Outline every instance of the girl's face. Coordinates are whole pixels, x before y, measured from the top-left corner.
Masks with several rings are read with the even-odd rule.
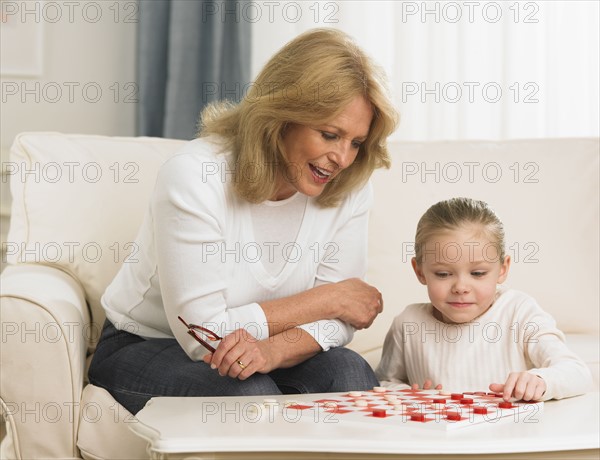
[[[283,136],[283,141],[287,155],[288,162],[285,173],[279,178],[277,192],[270,200],[280,200],[290,197],[297,191],[311,197],[320,195],[327,183],[334,179],[341,171],[353,163],[358,153],[361,144],[367,137],[373,115],[373,111],[369,102],[362,96],[357,96],[345,109],[340,115],[326,124],[312,127],[302,125],[292,124],[287,127]]]
[[[417,264],[414,257],[412,261],[413,268],[420,282],[427,286],[429,298],[436,310],[438,319],[448,323],[465,323],[473,320],[488,310],[495,300],[497,284],[504,282],[509,271],[510,257],[506,256],[503,261],[499,261],[499,254],[493,241],[489,239],[481,225],[468,224],[461,228],[436,234],[427,241],[423,250],[423,259],[421,265]]]

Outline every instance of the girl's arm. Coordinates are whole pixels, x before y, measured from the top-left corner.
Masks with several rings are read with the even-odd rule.
[[[560,399],[578,395],[590,391],[592,384],[591,372],[586,364],[574,353],[568,348],[565,342],[564,334],[554,327],[554,333],[548,328],[529,341],[526,345],[527,352],[534,366],[528,372],[542,378],[547,386],[541,400]]]
[[[520,328],[518,338],[526,358],[530,362],[532,367],[525,372],[510,374],[506,382],[502,384],[493,384],[489,386],[492,391],[501,392],[506,400],[512,398],[530,400],[539,400],[560,399],[582,394],[590,390],[592,386],[591,372],[585,363],[566,346],[564,334],[557,328],[554,319],[537,304],[531,297],[520,306]]]
[[[404,353],[404,336],[402,327],[403,323],[402,314],[394,319],[384,341],[381,360],[375,372],[378,379],[382,384],[386,386],[400,389],[405,388],[411,388],[406,371]]]

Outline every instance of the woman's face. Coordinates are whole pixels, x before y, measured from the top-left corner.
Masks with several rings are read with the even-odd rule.
[[[325,124],[316,126],[309,126],[294,124],[288,125],[283,136],[283,142],[287,155],[288,162],[284,173],[280,175],[276,194],[270,199],[274,201],[285,199],[297,192],[313,197],[320,195],[324,189],[325,185],[332,180],[344,169],[351,165],[357,156],[360,145],[367,137],[373,115],[373,111],[369,102],[363,96],[357,96],[344,110],[340,115]]]

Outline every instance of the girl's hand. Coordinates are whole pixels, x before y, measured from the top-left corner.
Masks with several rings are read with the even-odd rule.
[[[424,383],[422,389],[427,390],[432,389],[432,385],[433,385],[432,381],[428,379]],[[416,390],[420,389],[419,385],[414,383],[411,387],[412,390]],[[443,389],[442,388],[442,384],[437,384],[434,389],[439,390]]]
[[[374,287],[357,278],[354,278],[327,285],[331,287],[329,302],[334,303],[338,308],[338,313],[337,318],[351,325],[357,329],[361,329],[368,328],[372,323],[378,314],[383,311],[383,301],[382,294]]]
[[[267,373],[275,368],[274,360],[267,342],[258,340],[244,329],[238,329],[225,337],[218,346],[214,354],[208,354],[203,357],[203,361],[218,371],[221,376],[227,376],[244,380],[256,373]]]
[[[544,380],[540,377],[525,371],[523,372],[511,372],[504,384],[492,383],[488,388],[495,393],[502,393],[504,401],[509,401],[511,397],[518,400],[529,401],[539,400],[544,394],[547,388]]]

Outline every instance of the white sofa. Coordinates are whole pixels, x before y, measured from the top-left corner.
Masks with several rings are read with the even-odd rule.
[[[11,178],[12,218],[5,248],[8,266],[1,275],[1,310],[0,401],[8,432],[1,446],[2,458],[145,458],[145,444],[127,429],[131,416],[106,391],[86,384],[86,370],[105,316],[98,300],[122,262],[135,263],[134,239],[160,164],[182,145],[182,141],[146,138],[122,138],[51,133],[23,133],[15,139],[7,169]],[[371,215],[368,280],[383,292],[386,308],[369,330],[358,332],[350,347],[362,353],[374,367],[379,357],[381,344],[391,320],[409,303],[426,300],[425,289],[416,281],[409,264],[416,221],[431,203],[453,196],[470,196],[488,201],[504,221],[507,232],[507,252],[514,258],[508,284],[532,294],[556,319],[574,350],[589,364],[598,388],[599,312],[598,261],[599,207],[599,139],[582,139],[391,143],[392,170],[375,172],[373,182],[377,199]]]

